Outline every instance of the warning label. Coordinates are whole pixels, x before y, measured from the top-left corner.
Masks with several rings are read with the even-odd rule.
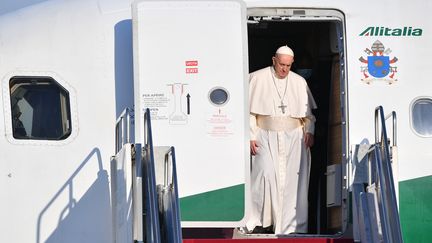
[[[207,120],[208,125],[207,134],[211,137],[228,137],[233,135],[232,120],[227,114],[223,114],[219,109],[218,113],[210,115]]]
[[[153,93],[151,94],[144,94],[142,95],[142,99],[143,107],[148,108],[150,109],[151,119],[154,120],[168,120],[167,111],[169,100],[169,98],[167,98],[166,94],[160,93]]]
[[[186,68],[186,72],[187,74],[198,73],[198,68]]]
[[[186,66],[185,70],[186,74],[197,74],[198,72],[198,61],[196,60],[189,60],[185,61],[185,66]]]
[[[190,60],[192,61],[187,61],[185,62],[186,66],[198,66],[198,61],[194,60]]]

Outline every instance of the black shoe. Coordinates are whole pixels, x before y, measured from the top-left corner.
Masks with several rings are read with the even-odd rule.
[[[273,227],[274,226],[270,226],[263,228],[265,227],[260,226],[256,226],[252,232],[252,234],[274,234]]]
[[[292,233],[288,233],[291,234],[301,235],[304,234],[309,234],[305,232],[290,232]]]

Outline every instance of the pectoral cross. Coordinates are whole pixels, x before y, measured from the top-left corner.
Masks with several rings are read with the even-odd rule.
[[[283,114],[285,114],[285,109],[287,106],[283,104],[283,101],[281,101],[281,105],[277,107],[281,109]]]

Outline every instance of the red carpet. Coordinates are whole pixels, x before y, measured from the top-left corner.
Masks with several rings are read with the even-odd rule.
[[[288,239],[185,239],[184,238],[183,243],[247,243],[301,243],[353,243],[353,239],[343,239],[321,238],[290,238]]]

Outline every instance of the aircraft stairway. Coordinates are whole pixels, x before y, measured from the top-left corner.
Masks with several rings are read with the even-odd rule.
[[[114,237],[116,242],[132,242],[136,243],[147,242],[155,243],[164,242],[176,243],[182,241],[178,200],[175,152],[174,147],[153,147],[150,113],[148,108],[144,116],[144,144],[132,143],[130,138],[133,119],[133,110],[126,109],[116,122],[116,156],[112,157],[111,168],[111,179]]]
[[[384,116],[383,108],[380,106],[375,109],[375,143],[371,145],[367,144],[357,145],[356,152],[353,154],[356,159],[353,163],[354,169],[352,189],[353,203],[353,231],[355,241],[376,243],[377,242],[396,243],[403,242],[397,203],[397,179],[395,183],[392,167],[397,163],[396,148],[396,114],[394,111],[387,116]],[[393,143],[391,148],[389,144],[390,141],[387,136],[386,121],[391,116],[393,123]],[[357,156],[360,154],[364,156]]]
[[[342,243],[355,241],[360,242],[403,242],[398,212],[395,185],[393,178],[392,165],[397,161],[396,150],[390,151],[396,147],[396,115],[393,111],[390,116],[384,117],[383,107],[377,107],[375,113],[375,143],[357,145],[354,157],[359,157],[359,150],[363,150],[364,157],[353,162],[352,204],[353,238],[343,238],[308,235],[290,235],[278,237],[274,235],[265,236],[261,235],[240,238],[230,237],[222,239],[182,239],[182,233],[178,200],[175,152],[174,147],[153,147],[152,134],[149,109],[146,111],[144,119],[145,137],[143,145],[130,143],[131,110],[126,110],[119,119],[116,126],[116,156],[113,156],[111,166],[113,218],[114,236],[117,242],[173,242],[197,243],[212,242],[277,242],[281,243],[292,242],[337,242]],[[393,117],[393,146],[390,148],[385,123],[389,117]],[[360,166],[362,160],[364,167]]]

